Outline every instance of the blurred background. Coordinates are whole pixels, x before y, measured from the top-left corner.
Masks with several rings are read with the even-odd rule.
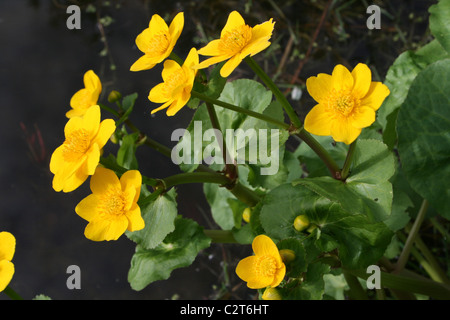
[[[0,109],[2,113],[0,171],[2,190],[0,194],[0,231],[10,231],[18,239],[13,261],[16,271],[10,286],[25,299],[31,299],[41,293],[56,300],[69,299],[255,299],[255,290],[248,290],[234,272],[237,262],[251,253],[251,247],[213,244],[201,253],[190,267],[174,271],[169,280],[156,282],[139,292],[132,290],[126,279],[135,244],[123,236],[117,241],[96,243],[85,238],[83,234],[86,222],[73,211],[78,202],[90,193],[88,183],[70,194],[55,192],[51,186],[53,177],[48,167],[51,154],[64,140],[63,130],[71,96],[83,86],[83,73],[92,68],[102,81],[103,91],[99,101],[105,103],[108,93],[114,89],[125,95],[137,92],[138,97],[131,119],[144,132],[154,139],[172,148],[170,136],[174,129],[186,127],[195,111],[185,107],[174,117],[167,117],[163,111],[151,116],[149,111],[157,106],[147,100],[148,91],[161,80],[162,65],[148,71],[130,72],[129,68],[141,55],[135,44],[135,37],[146,28],[152,15],[159,14],[169,23],[178,12],[185,12],[185,27],[174,51],[183,59],[191,47],[200,48],[219,35],[231,10],[238,10],[249,25],[253,26],[273,18],[276,22],[271,47],[254,57],[288,96],[299,115],[303,118],[313,105],[304,85],[307,78],[321,72],[330,73],[338,62],[351,69],[360,61],[370,66],[375,81],[383,81],[388,68],[400,53],[422,46],[431,39],[428,27],[428,7],[438,1],[424,0],[384,1],[346,0],[321,0],[309,1],[279,0],[193,1],[152,0],[0,0]],[[187,185],[178,187],[178,212],[208,228],[215,228],[200,185]],[[137,154],[140,168],[148,177],[161,178],[180,172],[169,159],[148,148],[140,147]],[[366,7],[376,3],[381,9],[381,30],[368,30]],[[73,4],[81,7],[81,30],[68,30],[66,7]],[[81,268],[81,290],[70,290],[66,287],[67,269],[72,264]],[[255,77],[243,63],[229,78]],[[306,93],[298,99],[291,95],[293,87]],[[289,147],[294,149],[297,143],[289,141]],[[0,299],[10,299],[5,295],[0,293]]]

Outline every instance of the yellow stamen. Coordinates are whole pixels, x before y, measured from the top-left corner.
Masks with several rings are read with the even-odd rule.
[[[78,160],[89,148],[90,144],[90,138],[89,133],[83,129],[79,129],[72,132],[66,139],[64,143],[63,153],[63,157],[65,161],[70,162]]]
[[[164,82],[163,91],[167,96],[171,96],[172,97],[176,96],[179,92],[184,86],[187,80],[186,74],[185,73],[183,69],[178,69],[169,75],[168,79]]]
[[[269,277],[273,276],[276,272],[276,262],[275,258],[271,256],[263,255],[264,256],[259,256],[256,261],[255,266],[256,273]]]
[[[235,28],[231,31],[225,32],[225,34],[220,38],[219,49],[221,51],[225,54],[229,54],[233,55],[241,51],[250,41],[252,37],[252,28],[247,25],[242,25]]]
[[[353,95],[350,90],[343,90],[337,91],[335,89],[331,90],[331,91],[326,104],[329,110],[335,111],[339,115],[346,117],[350,114],[359,106],[360,102],[358,98]]]
[[[158,33],[151,38],[149,42],[149,46],[147,52],[145,53],[151,56],[158,56],[162,54],[166,51],[168,47],[170,42],[169,39],[169,35],[166,33]]]
[[[103,218],[107,219],[108,217],[111,218],[117,217],[123,215],[125,211],[125,207],[126,203],[124,195],[121,190],[116,189],[112,187],[110,190],[101,196],[99,200],[100,206],[99,211]]]

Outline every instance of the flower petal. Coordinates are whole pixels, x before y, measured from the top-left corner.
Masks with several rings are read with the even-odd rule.
[[[352,93],[352,95],[360,98],[364,97],[367,93],[371,84],[372,74],[370,69],[367,65],[360,63],[353,69],[352,74],[354,81],[354,85]]]
[[[163,18],[157,14],[154,14],[151,19],[149,23],[149,28],[148,28],[153,34],[162,33],[167,33],[169,32],[169,28]]]
[[[361,105],[367,106],[371,107],[375,111],[379,109],[386,97],[390,94],[390,90],[387,86],[380,82],[372,82],[366,96],[361,100]]]
[[[95,74],[93,70],[88,70],[84,75],[84,79],[83,79],[86,90],[87,89],[91,92],[96,94],[98,96],[100,93],[102,89],[101,81],[100,81],[99,77]]]
[[[116,129],[115,122],[114,120],[110,119],[105,119],[100,123],[99,128],[97,134],[94,139],[93,138],[92,144],[98,144],[99,149],[102,149],[108,141]]]
[[[126,231],[128,224],[128,219],[124,216],[120,216],[113,220],[104,220],[100,218],[95,219],[90,222],[87,226],[85,230],[85,236],[89,239],[95,241],[105,241],[116,240]]]
[[[90,188],[93,193],[98,195],[106,193],[110,187],[121,189],[121,185],[119,179],[113,171],[109,169],[99,166],[96,170],[90,181]]]
[[[205,60],[198,64],[199,65],[194,66],[195,69],[203,69],[208,67],[212,65],[226,60],[233,56],[230,55],[219,55]]]
[[[219,49],[219,45],[221,41],[220,39],[210,41],[206,46],[198,50],[198,54],[200,54],[206,56],[217,56],[221,54],[221,53]]]
[[[145,226],[145,222],[142,217],[140,208],[136,203],[135,205],[131,207],[129,211],[125,214],[128,220],[128,225],[127,229],[131,232],[139,230],[142,230]]]
[[[273,281],[270,285],[270,287],[277,287],[281,282],[284,278],[286,273],[286,267],[284,263],[283,263],[280,268],[276,271]]]
[[[269,47],[271,43],[268,41],[263,40],[263,41],[252,42],[247,45],[242,51],[240,54],[240,58],[243,59],[248,55],[250,55],[252,56],[264,50],[268,47]]]
[[[167,81],[169,77],[173,72],[177,72],[181,67],[176,61],[172,60],[166,60],[163,65],[164,67],[162,73],[162,75],[163,81]]]
[[[93,194],[90,194],[78,203],[79,204],[75,207],[75,211],[79,216],[87,221],[91,221],[94,220],[98,213],[98,199],[97,195]]]
[[[363,106],[359,107],[356,111],[352,113],[349,119],[350,120],[349,122],[353,127],[358,128],[363,128],[368,127],[373,123],[375,122],[375,112],[372,108]]]
[[[173,48],[173,47],[180,36],[182,31],[184,27],[184,13],[180,11],[174,18],[171,23],[169,27],[169,33],[171,37],[171,42],[170,46]]]
[[[137,71],[148,70],[153,68],[157,63],[161,62],[164,58],[159,56],[158,57],[154,57],[147,55],[143,55],[130,67],[130,71],[136,72]]]
[[[259,236],[255,237],[252,243],[252,247],[255,254],[255,255],[260,256],[268,255],[273,257],[277,259],[277,261],[281,259],[278,248],[271,238],[265,235],[257,235]]]
[[[77,170],[64,181],[64,186],[62,190],[63,192],[67,193],[72,191],[76,189],[82,184],[86,181],[89,176],[83,173],[82,170]]]
[[[14,236],[11,233],[7,232],[0,232],[0,260],[4,260],[11,261],[13,257],[15,252],[16,240]]]
[[[342,119],[337,119],[333,121],[331,128],[331,134],[334,140],[338,142],[343,142],[348,145],[352,143],[359,136],[361,132],[361,128],[356,128],[351,125],[349,119],[346,118]]]
[[[330,113],[326,112],[322,104],[318,104],[309,112],[305,118],[304,125],[305,130],[313,134],[321,136],[328,136],[331,134],[332,116]]]
[[[169,116],[173,116],[186,105],[189,100],[191,95],[190,92],[191,91],[190,89],[187,91],[183,91],[183,92],[178,99],[174,100],[174,101],[169,107],[166,113],[168,117]]]
[[[9,261],[5,260],[0,260],[0,292],[2,292],[8,285],[12,279],[13,276],[15,271],[14,264]]]
[[[242,60],[239,55],[235,55],[225,63],[222,67],[220,71],[220,75],[224,78],[228,77],[242,61]]]
[[[91,147],[87,154],[87,158],[82,169],[84,174],[89,175],[93,175],[95,172],[100,160],[100,151],[99,147],[97,143],[94,143]]]
[[[168,101],[161,106],[157,108],[152,110],[151,113],[152,114],[156,113],[156,112],[166,108],[173,103],[174,100],[170,100]]]
[[[321,73],[316,76],[309,77],[306,82],[308,92],[315,101],[319,103],[323,102],[329,95],[333,88],[333,80],[332,76],[324,73]]]
[[[239,261],[235,271],[239,278],[246,282],[253,279],[256,276],[255,271],[255,263],[258,259],[254,256],[249,256]]]
[[[354,81],[352,75],[348,69],[342,65],[338,64],[333,70],[332,74],[333,84],[333,88],[337,90],[337,91],[344,90],[352,89],[354,85]]]
[[[221,37],[223,37],[226,32],[230,32],[231,31],[237,27],[244,25],[245,25],[245,22],[241,15],[236,11],[234,11],[229,14],[229,15],[226,23],[224,27],[221,32]]]
[[[158,103],[163,103],[170,99],[170,97],[168,97],[163,89],[165,85],[163,84],[165,83],[160,83],[154,87],[150,90],[148,98],[151,102]]]
[[[263,23],[257,25],[252,28],[252,37],[250,41],[255,42],[263,40],[269,40],[272,35],[272,33],[274,29],[275,22],[271,22],[273,21],[272,17],[270,20]]]
[[[135,203],[138,201],[140,194],[142,182],[142,176],[138,170],[129,170],[122,175],[120,179],[120,183],[121,185],[122,191],[124,191],[130,188],[135,190],[135,196],[133,200],[132,198],[132,202]]]

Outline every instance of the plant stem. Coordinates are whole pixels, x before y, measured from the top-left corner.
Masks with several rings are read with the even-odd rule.
[[[237,242],[234,237],[232,232],[228,230],[211,230],[208,229],[204,230],[205,235],[212,239],[212,242],[217,243],[237,243]]]
[[[351,294],[353,299],[358,300],[369,300],[365,291],[362,287],[357,277],[350,273],[345,270],[343,270],[343,274],[349,286],[350,290],[350,294]]]
[[[297,128],[301,128],[302,124],[297,114],[282,92],[279,89],[272,80],[256,62],[249,56],[244,59],[244,60],[257,75],[273,93],[278,101],[282,106],[289,118],[292,124]]]
[[[248,205],[250,207],[254,207],[261,200],[258,194],[254,191],[237,182],[229,191],[237,198],[241,201]]]
[[[424,199],[415,221],[406,241],[405,245],[398,260],[395,268],[394,273],[401,271],[405,266],[408,260],[410,252],[419,230],[422,223],[425,217],[426,212],[428,207],[428,200]]]
[[[341,178],[344,182],[347,177],[348,177],[354,154],[356,148],[356,144],[357,140],[354,141],[354,142],[350,144],[348,152],[342,169],[341,174]]]
[[[236,106],[219,100],[213,99],[203,94],[199,93],[195,91],[191,91],[191,96],[195,97],[206,102],[234,111],[242,113],[247,115],[276,125],[286,130],[291,127],[287,124],[271,117],[260,113]]]
[[[100,108],[112,114],[118,118],[120,118],[120,114],[118,112],[111,108],[103,104],[101,104],[99,103]]]
[[[394,274],[381,271],[380,274],[380,280],[382,287],[413,293],[422,294],[438,299],[446,300],[450,299],[450,287],[446,285],[424,278],[419,277],[415,278],[401,274]],[[346,269],[346,271],[365,280],[370,276],[363,270],[350,270]]]
[[[193,183],[214,183],[224,185],[228,185],[231,181],[227,177],[219,173],[203,172],[190,172],[186,173],[182,173],[178,174],[162,179],[161,180],[163,184],[165,189],[167,189],[173,186],[182,184]]]
[[[9,286],[8,286],[2,291],[13,300],[23,300],[23,298],[18,294]]]
[[[327,167],[332,177],[336,179],[341,179],[341,172],[339,167],[329,154],[318,141],[311,136],[307,131],[302,128],[299,132],[294,134],[306,143],[319,157],[324,163]]]

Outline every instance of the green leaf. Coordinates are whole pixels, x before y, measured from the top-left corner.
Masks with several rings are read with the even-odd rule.
[[[213,219],[218,224],[221,229],[226,230],[230,230],[234,227],[240,225],[242,218],[242,212],[246,205],[238,200],[225,188],[221,187],[217,184],[205,183],[203,189],[206,199],[210,206]],[[239,208],[241,208],[240,215],[238,213]],[[229,204],[233,204],[232,206]]]
[[[296,231],[293,226],[294,218],[301,214],[307,215],[311,224],[318,226],[311,236],[316,236],[315,245],[324,252],[330,251],[337,247],[342,264],[350,268],[363,267],[376,262],[383,254],[392,237],[392,233],[383,222],[372,222],[367,216],[360,214],[352,214],[343,210],[339,204],[323,197],[300,185],[284,184],[270,191],[264,198],[260,216],[261,223],[267,235],[275,239],[283,239],[292,237],[297,238],[305,242],[310,249],[311,244],[306,237],[306,233]]]
[[[129,170],[138,170],[138,163],[135,155],[137,146],[136,145],[136,141],[140,133],[132,133],[123,137],[117,154],[117,164]]]
[[[446,218],[450,219],[450,135],[450,76],[450,59],[445,59],[431,65],[418,74],[399,112],[397,121],[398,139],[398,149],[404,173],[410,185],[416,192],[429,201],[430,205]]]
[[[385,83],[390,90],[390,94],[386,99],[380,108],[377,113],[377,122],[381,125],[383,132],[383,141],[392,149],[396,142],[397,138],[395,126],[398,110],[407,96],[411,84],[419,72],[432,63],[450,56],[443,48],[438,41],[435,40],[416,51],[406,51],[400,55],[389,69],[386,76]]]
[[[392,186],[388,179],[394,174],[395,168],[395,160],[393,155],[382,142],[375,140],[358,140],[356,145],[353,163],[350,176],[345,182],[334,179],[328,176],[324,177],[305,178],[294,181],[294,184],[302,184],[317,193],[333,201],[340,203],[344,209],[351,213],[367,215],[371,219],[378,221],[382,221],[387,219],[391,213],[392,199]]]
[[[128,95],[123,98],[122,103],[122,108],[126,111],[133,108],[138,97],[138,93],[134,93],[129,95]]]
[[[128,275],[128,280],[132,288],[138,291],[143,289],[151,283],[155,281],[168,279],[173,270],[191,265],[200,251],[210,246],[211,239],[206,236],[203,232],[203,228],[196,223],[195,221],[178,216],[175,222],[175,230],[166,237],[163,242],[153,249],[147,249],[137,244],[136,251],[131,260],[131,266]]]
[[[430,16],[429,20],[430,28],[431,32],[445,49],[450,54],[450,27],[449,23],[450,15],[450,0],[440,0],[437,4],[433,5],[429,8]]]
[[[152,202],[145,201],[146,203],[141,209],[141,213],[145,223],[144,229],[132,232],[126,231],[126,234],[130,239],[138,244],[145,249],[151,249],[156,247],[163,241],[165,237],[175,229],[174,221],[177,216],[176,190],[173,188],[165,194],[157,196]]]
[[[223,78],[220,74],[220,70],[225,63],[226,62],[222,62],[217,64],[212,70],[208,81],[206,85],[202,84],[197,81],[194,82],[194,91],[204,94],[213,99],[217,99],[220,95],[227,81],[227,78]],[[187,104],[191,109],[196,109],[201,101],[197,98],[191,98]],[[198,76],[196,80],[200,78]]]

